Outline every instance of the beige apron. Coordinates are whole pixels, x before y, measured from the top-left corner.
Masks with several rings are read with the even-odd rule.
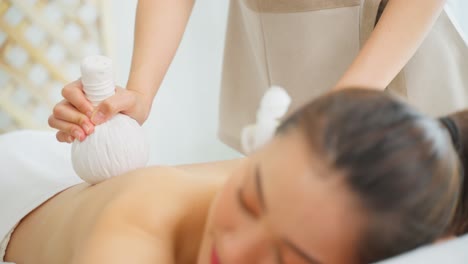
[[[226,39],[220,103],[219,137],[223,142],[240,151],[240,135],[243,127],[255,122],[255,114],[262,95],[272,85],[278,85],[287,89],[293,100],[291,112],[334,86],[350,65],[374,28],[381,0],[231,0]],[[431,115],[440,115],[468,106],[468,47],[444,11],[429,35],[411,60],[389,86],[388,89],[401,95],[419,109]]]

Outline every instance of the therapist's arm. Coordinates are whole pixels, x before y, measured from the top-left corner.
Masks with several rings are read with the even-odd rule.
[[[145,122],[150,111],[153,100],[179,45],[195,0],[138,0],[135,28],[134,46],[131,70],[126,89],[117,88],[115,94],[95,107],[86,99],[80,79],[63,87],[62,94],[65,100],[58,103],[54,108],[53,114],[49,118],[49,126],[58,129],[57,138],[60,142],[72,142],[76,139],[83,140],[94,131],[94,126],[103,123],[119,112],[130,116],[141,124]]]
[[[137,6],[134,37],[134,43],[131,67],[129,78],[126,89],[117,89],[116,95],[106,100],[95,109],[91,119],[95,125],[103,123],[119,112],[125,114],[136,120],[141,124],[145,122],[149,115],[154,98],[169,67],[179,45],[183,35],[194,4],[194,0],[139,0]]]
[[[148,100],[148,107],[150,107],[178,47],[184,32],[194,4],[194,0],[138,0],[135,30],[133,56],[127,89],[133,90],[144,95]]]
[[[336,85],[334,90],[350,87],[376,88],[381,90],[385,89],[407,63],[414,54],[429,32],[442,11],[446,0],[389,0],[387,5],[375,29],[362,49],[354,61]]]

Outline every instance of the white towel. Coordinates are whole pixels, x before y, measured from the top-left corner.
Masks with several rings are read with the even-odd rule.
[[[70,158],[70,145],[58,143],[53,132],[25,131],[19,131],[0,136],[0,244],[4,244],[3,248],[5,251],[8,240],[8,236],[15,226],[29,213],[53,196],[63,190],[74,185],[83,182],[73,171]],[[0,246],[0,264],[3,260],[3,253]]]
[[[381,264],[452,264],[464,264],[468,263],[468,234],[460,238],[451,240],[434,245],[423,247],[403,255],[378,263]]]

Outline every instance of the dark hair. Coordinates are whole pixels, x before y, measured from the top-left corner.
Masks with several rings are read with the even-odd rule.
[[[372,90],[358,89],[348,89],[320,97],[302,108],[284,122],[277,132],[287,131],[289,127],[298,128],[305,136],[313,152],[324,158],[327,165],[333,171],[337,171],[357,196],[359,202],[369,215],[358,249],[358,262],[363,263],[370,263],[394,256],[436,240],[446,234],[454,215],[466,216],[467,210],[457,209],[462,178],[459,160],[447,134],[440,123],[433,119],[425,116],[389,94]],[[454,116],[455,123],[459,120],[459,116]],[[468,124],[467,119],[459,121]]]
[[[448,234],[460,235],[468,233],[468,180],[465,175],[468,171],[468,137],[465,136],[468,135],[468,111],[461,111],[439,119],[439,120],[446,128],[452,140],[453,145],[459,156],[461,164],[460,172],[463,176],[462,188],[459,203],[451,224],[448,230]]]

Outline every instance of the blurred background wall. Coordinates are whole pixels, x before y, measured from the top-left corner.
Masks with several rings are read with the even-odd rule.
[[[86,54],[93,53],[99,53],[104,50],[106,35],[103,25],[103,8],[95,1],[64,0],[60,1],[28,0],[0,0],[0,133],[20,128],[43,128],[51,107],[60,99],[60,90],[63,84],[76,77],[79,72],[77,61]]]

